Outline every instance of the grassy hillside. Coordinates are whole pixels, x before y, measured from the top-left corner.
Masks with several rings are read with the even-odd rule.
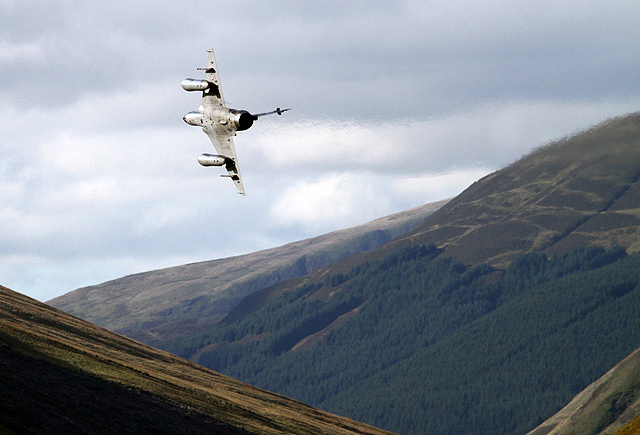
[[[447,201],[440,201],[375,220],[366,224],[275,248],[241,256],[180,266],[132,275],[97,285],[76,290],[47,302],[52,305],[93,323],[151,344],[156,343],[156,337],[168,338],[190,334],[192,328],[197,330],[215,323],[223,317],[245,296],[255,291],[293,277],[301,276],[350,254],[371,250],[418,225],[427,216]]]
[[[63,421],[54,422],[62,429],[67,427],[76,428],[70,433],[94,433],[101,427],[112,433],[204,433],[208,433],[305,434],[379,434],[384,433],[372,427],[316,410],[303,404],[245,384],[194,364],[166,352],[160,351],[110,332],[0,286],[0,354],[2,393],[0,412],[0,429],[10,429],[18,433],[44,433],[52,426],[37,426],[44,419],[35,412],[42,407],[45,416],[62,417]],[[108,418],[119,414],[117,427]],[[177,426],[183,427],[178,432],[170,431]],[[130,415],[132,423],[121,419]],[[163,426],[174,418],[173,426]],[[64,397],[70,398],[70,402],[60,401]],[[132,429],[137,427],[142,427],[142,432]]]
[[[564,408],[537,428],[527,435],[584,435],[625,434],[640,433],[640,348],[633,353],[580,393]]]
[[[615,432],[613,435],[635,435],[640,434],[640,416],[638,416],[631,422],[626,425],[622,428]]]
[[[633,252],[640,251],[640,186],[638,182],[640,175],[640,114],[636,113],[607,121],[586,131],[545,146],[507,167],[488,176],[474,184],[424,221],[419,227],[394,241],[389,247],[397,247],[409,243],[425,244],[432,243],[445,249],[447,253],[466,263],[488,262],[497,265],[503,265],[521,253],[530,251],[563,252],[585,245],[622,246]]]
[[[121,434],[128,433],[143,434],[150,433],[171,435],[176,434],[202,434],[249,435],[249,432],[222,422],[210,416],[151,394],[145,391],[110,382],[31,357],[9,348],[0,349],[0,384],[2,391],[0,398],[0,434],[20,434]]]

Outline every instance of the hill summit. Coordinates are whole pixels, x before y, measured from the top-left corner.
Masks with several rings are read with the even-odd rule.
[[[487,262],[496,265],[505,265],[517,255],[526,252],[558,253],[588,245],[596,245],[605,247],[624,246],[630,253],[640,251],[640,184],[640,114],[636,113],[606,121],[585,131],[544,146],[503,169],[489,175],[475,183],[424,221],[419,227],[394,241],[386,247],[392,248],[408,244],[421,244],[434,243],[450,255],[468,264]]]

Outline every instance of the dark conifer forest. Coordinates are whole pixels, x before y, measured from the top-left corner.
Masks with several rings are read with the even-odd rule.
[[[626,256],[624,249],[583,248],[563,255],[526,254],[519,257],[503,272],[485,264],[469,267],[442,255],[434,245],[401,249],[378,261],[366,263],[345,274],[329,276],[320,284],[302,286],[275,299],[266,307],[237,322],[221,325],[218,329],[172,345],[171,350],[185,356],[212,343],[211,349],[200,356],[200,363],[250,383],[296,398],[318,407],[404,434],[424,433],[424,427],[434,434],[459,433],[494,434],[525,433],[569,401],[575,394],[636,348],[640,340],[640,255]],[[317,344],[305,346],[302,339],[324,330]]]

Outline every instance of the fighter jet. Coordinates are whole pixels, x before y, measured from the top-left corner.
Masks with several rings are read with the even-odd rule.
[[[193,111],[184,115],[183,119],[187,124],[201,127],[211,140],[218,154],[212,154],[204,153],[198,157],[198,162],[203,166],[225,166],[228,173],[221,176],[231,178],[241,195],[245,195],[236,155],[233,139],[237,131],[248,130],[259,117],[274,114],[280,115],[284,112],[290,110],[278,108],[274,111],[256,114],[252,114],[245,110],[232,109],[226,107],[221,88],[213,49],[209,49],[206,68],[196,68],[205,71],[205,80],[201,80],[189,78],[181,82],[182,88],[187,91],[202,91],[202,99],[201,104],[197,111]]]

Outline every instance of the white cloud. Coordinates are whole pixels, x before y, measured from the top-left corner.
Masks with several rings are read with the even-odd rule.
[[[371,215],[372,209],[375,216],[384,214],[384,209],[388,207],[389,200],[384,197],[376,197],[376,189],[371,184],[363,183],[362,174],[348,173],[329,175],[313,181],[299,181],[282,193],[271,209],[271,218],[273,222],[282,225],[298,225],[310,232],[328,231],[335,227],[349,226],[354,217],[361,219],[363,215]]]
[[[426,173],[410,176],[374,173],[369,171],[359,171],[319,175],[311,180],[302,180],[284,191],[270,209],[270,219],[273,225],[299,227],[308,233],[317,234],[357,225],[376,218],[419,205],[457,195],[472,183],[492,171],[485,168],[471,168],[460,170],[453,170],[444,174]]]
[[[0,64],[8,64],[16,62],[29,62],[39,64],[43,64],[42,54],[42,50],[40,46],[34,43],[23,43],[13,44],[7,41],[0,41]]]

